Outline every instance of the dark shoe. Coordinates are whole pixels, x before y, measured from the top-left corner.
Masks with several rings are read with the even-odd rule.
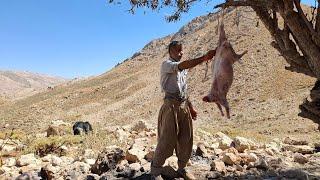
[[[185,179],[186,180],[196,180],[195,176],[191,173],[186,171],[185,169],[178,169],[178,171],[177,171],[180,176],[181,177]]]
[[[161,173],[164,179],[172,179],[179,178],[180,176],[180,174],[174,169],[170,166],[166,166],[162,168],[162,173]]]
[[[150,178],[150,180],[162,180],[164,179],[160,176],[162,175],[154,176],[156,175],[151,175]]]

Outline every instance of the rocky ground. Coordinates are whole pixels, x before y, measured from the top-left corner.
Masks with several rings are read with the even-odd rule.
[[[134,125],[118,127],[108,127],[105,131],[113,135],[123,145],[119,146],[112,145],[104,147],[101,151],[80,148],[80,145],[62,145],[54,149],[50,149],[46,151],[36,151],[28,154],[18,153],[24,151],[25,145],[17,140],[10,138],[0,140],[1,154],[1,158],[0,179],[76,179],[150,179],[150,163],[152,159],[156,143],[156,129],[152,128],[143,121],[140,121]],[[192,156],[188,165],[188,170],[194,173],[197,179],[314,179],[320,179],[320,144],[311,144],[305,140],[301,140],[289,137],[282,139],[275,139],[268,144],[256,142],[247,138],[239,137],[232,138],[221,132],[213,134],[202,130],[195,132],[194,146]],[[164,179],[179,179],[173,170],[177,168],[177,157],[174,155],[166,160]],[[56,135],[52,137],[63,138],[63,136]],[[46,136],[46,134],[40,134],[37,136]]]

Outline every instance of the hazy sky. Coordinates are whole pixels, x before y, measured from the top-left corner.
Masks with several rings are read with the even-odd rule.
[[[213,5],[223,1],[218,0],[205,6],[207,1],[196,4],[189,13],[182,16],[181,20],[175,23],[168,23],[164,20],[164,16],[169,14],[173,11],[169,9],[164,9],[159,12],[155,12],[147,11],[144,15],[144,9],[140,9],[134,16],[126,11],[131,7],[126,3],[119,5],[108,4],[106,0],[0,0],[0,70],[23,70],[47,74],[69,78],[97,75],[107,71],[116,64],[131,56],[135,52],[140,50],[145,44],[156,38],[162,37],[177,31],[185,24],[197,16],[206,14],[213,10]],[[314,3],[314,0],[305,0],[304,3]]]

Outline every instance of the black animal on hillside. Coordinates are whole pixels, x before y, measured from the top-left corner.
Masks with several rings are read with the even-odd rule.
[[[77,121],[73,126],[73,134],[76,135],[82,135],[80,134],[84,132],[86,134],[90,131],[92,131],[93,130],[91,124],[88,122]]]

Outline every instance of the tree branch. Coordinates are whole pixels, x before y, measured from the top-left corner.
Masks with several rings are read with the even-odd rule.
[[[231,0],[228,0],[224,3],[219,4],[213,7],[216,8],[225,8],[231,6],[241,6],[262,7],[272,7],[273,5],[273,0],[239,0],[235,1]]]

